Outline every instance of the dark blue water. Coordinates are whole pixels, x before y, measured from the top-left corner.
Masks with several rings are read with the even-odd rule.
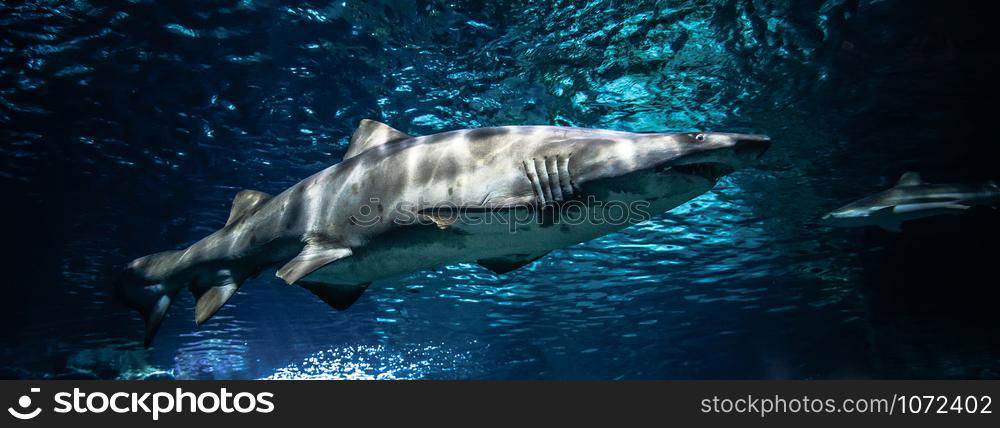
[[[905,170],[920,170],[930,181],[975,183],[998,176],[995,146],[996,53],[989,13],[902,0],[871,1],[450,1],[36,1],[4,3],[0,11],[0,159],[5,237],[0,378],[501,378],[639,379],[671,378],[1000,378],[996,267],[1000,220],[990,210],[908,225],[903,233],[820,227],[814,220],[832,208],[888,186]],[[137,256],[186,246],[223,225],[234,193],[245,188],[276,193],[340,159],[354,126],[363,118],[379,119],[413,136],[481,126],[543,124],[657,132],[707,130],[768,133],[776,142],[761,167],[732,175],[695,201],[617,234],[554,252],[534,265],[499,279],[473,264],[447,266],[374,286],[347,312],[335,312],[302,288],[287,286],[267,273],[248,283],[211,322],[195,328],[191,296],[176,301],[151,350],[143,350],[140,317],[114,302],[111,283],[116,269]]]

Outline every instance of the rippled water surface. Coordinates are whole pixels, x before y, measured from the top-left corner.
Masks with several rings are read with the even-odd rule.
[[[899,1],[451,1],[43,1],[5,2],[0,13],[0,136],[8,249],[1,377],[410,379],[415,378],[759,378],[1000,377],[995,286],[997,214],[986,212],[914,225],[898,235],[876,230],[833,230],[814,223],[823,212],[890,185],[905,170],[916,169],[935,180],[977,182],[996,177],[997,159],[980,133],[993,114],[968,100],[990,96],[994,51],[979,13]],[[188,245],[224,224],[234,192],[246,188],[275,193],[340,160],[354,126],[363,118],[377,119],[413,135],[484,126],[546,124],[651,132],[710,130],[767,133],[776,143],[760,167],[734,174],[694,201],[627,230],[556,252],[510,275],[498,277],[471,263],[448,266],[375,285],[347,312],[334,312],[309,293],[266,274],[249,282],[211,322],[195,328],[189,294],[176,301],[151,350],[142,350],[142,321],[113,300],[110,285],[117,267],[138,256]]]

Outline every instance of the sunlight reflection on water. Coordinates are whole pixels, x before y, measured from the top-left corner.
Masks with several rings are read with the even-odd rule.
[[[477,373],[469,372],[476,364],[467,353],[453,353],[439,345],[425,345],[394,352],[381,345],[372,346],[362,345],[336,348],[316,353],[299,363],[280,368],[273,374],[264,378],[268,380],[392,380],[433,378],[437,377],[456,378],[472,377]]]

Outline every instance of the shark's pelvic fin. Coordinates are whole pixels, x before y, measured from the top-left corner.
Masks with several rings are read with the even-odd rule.
[[[368,287],[369,283],[350,285],[328,285],[305,282],[298,283],[336,310],[346,310],[356,302]]]
[[[316,240],[310,240],[299,254],[277,271],[276,275],[284,280],[287,284],[293,284],[301,278],[326,265],[335,261],[349,256],[353,254],[351,249],[346,247],[334,245],[324,241]]]
[[[547,251],[542,253],[532,254],[514,254],[502,257],[477,260],[478,264],[498,275],[504,274],[525,266],[530,264],[550,253]]]
[[[266,193],[252,190],[242,190],[234,197],[229,216],[226,223],[227,226],[254,211],[260,206],[272,198],[272,196]]]
[[[910,171],[911,172],[905,172],[900,178],[896,184],[896,186],[910,186],[919,185],[923,183],[923,182],[919,173]]]
[[[411,136],[399,131],[380,122],[368,119],[364,119],[360,123],[358,127],[352,135],[347,151],[344,156],[344,160],[353,157],[363,152],[368,149],[394,141],[411,138]]]

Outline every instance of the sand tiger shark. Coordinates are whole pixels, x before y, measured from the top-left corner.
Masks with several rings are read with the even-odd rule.
[[[849,227],[877,226],[892,232],[900,232],[903,222],[916,219],[942,215],[956,215],[976,206],[1000,207],[1000,189],[995,182],[991,181],[983,185],[941,184],[933,184],[923,181],[917,172],[905,172],[892,188],[866,197],[846,205],[821,217],[821,223],[832,226]]]
[[[246,189],[236,194],[225,226],[185,249],[152,254],[129,262],[117,286],[117,294],[129,305],[140,312],[145,322],[145,343],[148,347],[178,290],[188,289],[196,296],[195,319],[199,325],[213,316],[236,292],[243,282],[272,267],[283,281],[303,287],[340,311],[352,305],[372,282],[453,263],[474,261],[499,275],[528,264],[552,251],[614,232],[633,223],[620,221],[561,221],[559,208],[573,204],[587,214],[600,214],[616,201],[620,207],[639,202],[652,214],[670,210],[710,190],[721,177],[755,162],[771,144],[767,136],[729,133],[641,133],[549,126],[511,126],[460,130],[413,137],[376,121],[363,120],[351,137],[344,159],[276,195]],[[513,231],[508,223],[516,218],[533,220]],[[486,214],[505,221],[481,222]]]

